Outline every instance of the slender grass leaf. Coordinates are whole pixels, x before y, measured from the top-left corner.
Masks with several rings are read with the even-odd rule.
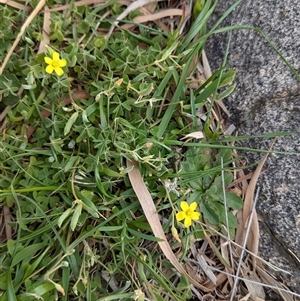
[[[62,287],[63,287],[65,291],[65,295],[61,297],[61,301],[68,301],[70,280],[71,275],[70,272],[70,268],[69,266],[62,268]]]
[[[36,259],[26,271],[24,276],[23,279],[26,279],[32,275],[41,262],[45,257],[49,251],[50,247],[49,245],[48,247],[44,249],[43,253]]]
[[[154,236],[145,234],[141,232],[128,228],[127,227],[127,231],[136,237],[139,237],[146,240],[158,242],[158,241],[162,241],[162,240]]]
[[[34,254],[40,250],[45,247],[46,244],[44,243],[39,243],[37,244],[31,245],[27,247],[16,253],[14,257],[13,258],[11,265],[11,268],[18,264],[20,262],[26,259],[30,259]]]
[[[208,143],[196,143],[190,142],[184,143],[180,141],[170,140],[164,140],[164,141],[167,145],[180,146],[184,145],[188,147],[199,147],[204,148],[223,149],[231,149],[245,151],[258,152],[265,153],[269,153],[289,155],[295,155],[299,156],[300,154],[299,152],[287,152],[271,150],[259,149],[250,148],[246,147],[242,147],[227,145]]]
[[[173,71],[172,70],[168,70],[164,77],[157,88],[153,95],[153,98],[163,98],[168,91],[167,86],[168,88],[169,82],[169,81],[172,76]],[[147,109],[146,116],[148,120],[151,120],[155,110],[153,107],[151,109],[150,105]]]
[[[7,287],[6,289],[7,299],[1,299],[4,298],[5,298],[5,293],[4,296],[3,294],[0,300],[7,301],[17,301],[16,295],[14,290],[13,283],[11,276],[11,270],[9,269],[8,268],[6,281]]]
[[[211,7],[212,0],[207,0],[200,13],[196,19],[193,23],[188,33],[186,34],[182,44],[178,51],[180,53],[184,51],[190,43],[204,26],[206,25],[207,21],[213,12],[216,6],[218,1],[215,1],[214,5]]]
[[[218,101],[223,99],[229,96],[235,89],[236,85],[233,85],[227,88],[227,89],[216,95],[215,101],[216,100]]]
[[[167,50],[161,51],[163,52],[159,54],[159,57],[162,56],[160,57],[162,58],[158,58],[158,62],[161,62],[166,60],[178,46],[179,42],[177,41],[176,41],[172,43],[172,45],[167,48],[165,49]]]
[[[223,138],[219,138],[217,141],[220,142],[224,143],[227,142],[232,142],[246,140],[257,138],[272,138],[288,136],[293,135],[298,133],[294,132],[274,132],[272,133],[268,133],[259,135],[245,136],[227,136]],[[212,143],[216,141],[211,141]]]

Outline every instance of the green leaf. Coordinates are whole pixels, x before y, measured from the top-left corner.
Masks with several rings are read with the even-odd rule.
[[[126,176],[123,174],[121,174],[109,168],[105,168],[104,166],[103,170],[103,174],[104,172],[107,176],[112,177],[118,178]]]
[[[228,222],[229,232],[230,230],[231,229],[236,229],[238,224],[237,223],[237,219],[231,211],[228,211],[227,214]],[[222,224],[227,225],[225,214],[223,214],[221,220]]]
[[[218,87],[220,88],[221,87],[225,87],[223,86],[229,85],[233,82],[236,74],[236,70],[234,69],[232,69],[224,73],[223,74],[221,78],[221,79],[220,83]]]
[[[8,241],[7,239],[7,244],[6,244],[7,246],[8,252],[11,256],[14,252],[15,248],[15,244],[16,242],[14,240],[10,239]]]
[[[188,203],[197,202],[199,204],[203,197],[203,192],[198,190],[195,191],[191,194],[189,196],[187,200],[188,200]]]
[[[161,53],[158,56],[157,61],[160,62],[164,61],[168,58],[169,58],[172,53],[178,46],[179,43],[180,42],[176,41],[173,43]],[[162,58],[159,58],[160,57]]]
[[[13,283],[11,275],[11,270],[9,269],[8,268],[6,280],[7,288],[6,287],[7,299],[5,300],[13,301],[17,301],[16,295],[14,290]],[[4,294],[2,297],[3,297],[6,295]]]
[[[50,249],[51,245],[51,242],[43,251],[43,253],[39,255],[37,259],[32,262],[32,263],[27,269],[23,277],[23,279],[26,279],[32,275],[35,271],[41,262],[48,253]]]
[[[233,85],[229,87],[220,93],[218,95],[217,93],[216,100],[221,100],[229,96],[234,90],[236,86],[237,85]]]
[[[52,283],[48,282],[46,282],[36,287],[30,291],[30,293],[35,294],[39,296],[42,296],[48,292],[54,289],[55,289],[55,287]]]
[[[204,219],[206,219],[210,224],[215,225],[219,225],[219,217],[215,210],[209,204],[202,202],[201,201],[200,207],[200,211],[202,212]]]
[[[4,291],[6,289],[7,285],[6,284],[7,274],[6,272],[1,274],[0,275],[0,289]]]
[[[20,262],[26,259],[30,259],[35,253],[45,247],[45,243],[40,243],[32,245],[31,245],[22,249],[21,251],[17,252],[15,256],[14,256],[11,264],[11,268],[18,264]]]
[[[78,156],[71,156],[67,162],[64,168],[64,171],[67,172],[73,167],[75,162],[81,157]]]
[[[126,120],[122,118],[121,119],[120,117],[116,119],[115,122],[123,125],[129,129],[136,130],[136,127]]]
[[[218,202],[213,202],[215,203],[210,204],[211,210],[212,210],[218,215],[219,219],[219,224],[222,224],[226,226],[228,221],[228,227],[231,228],[236,228],[237,226],[237,222],[236,218],[232,213],[231,211],[228,211],[228,208],[225,208],[224,205]],[[225,209],[227,212],[227,219],[229,220],[226,220],[226,218]]]
[[[78,117],[79,114],[77,110],[76,112],[73,113],[70,118],[67,122],[64,129],[64,134],[65,136],[69,133],[72,126],[76,121]]]
[[[222,192],[221,188],[214,184],[215,185],[211,185],[211,187],[205,191],[205,195],[212,198],[213,200],[214,198],[214,200],[219,198],[219,192]]]
[[[95,198],[95,194],[93,192],[86,190],[80,191],[78,195],[82,198],[81,199],[84,204],[83,208],[90,213],[93,217],[98,218],[99,218],[99,215],[98,210],[93,201],[93,199],[98,199],[97,198]]]
[[[244,204],[242,199],[237,195],[229,191],[228,191],[226,192],[225,193],[226,199],[226,203],[227,207],[234,209],[242,209]],[[221,199],[222,203],[224,204],[224,198]]]
[[[230,184],[231,182],[232,184],[233,178],[233,174],[230,172],[225,172],[224,175],[224,186],[226,186]],[[214,186],[215,184],[218,188],[218,191],[222,192],[223,190],[223,180],[221,175],[219,176],[217,176],[214,181]]]
[[[74,231],[76,227],[80,216],[82,211],[82,205],[80,202],[76,207],[73,214],[70,225],[71,230]]]
[[[73,209],[72,208],[68,208],[67,210],[63,212],[63,213],[59,218],[57,222],[58,227],[62,227],[61,226],[64,221],[71,213]]]
[[[232,150],[230,149],[221,149],[218,152],[217,156],[216,154],[216,160],[214,165],[217,166],[221,166],[221,159],[223,159],[223,163],[224,165],[231,160],[232,156]]]

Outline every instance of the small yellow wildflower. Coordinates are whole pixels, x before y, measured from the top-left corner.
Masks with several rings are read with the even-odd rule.
[[[194,202],[189,205],[186,201],[182,201],[180,204],[182,211],[178,212],[176,215],[177,222],[178,221],[180,221],[184,219],[184,226],[186,227],[190,227],[192,223],[192,220],[198,220],[200,217],[200,213],[195,211],[197,207],[197,203],[195,202]]]
[[[48,65],[45,70],[48,74],[52,74],[54,70],[58,76],[60,76],[64,74],[64,72],[62,68],[60,68],[66,66],[67,63],[65,59],[60,59],[59,54],[58,52],[53,52],[52,54],[52,58],[48,57],[43,58]]]

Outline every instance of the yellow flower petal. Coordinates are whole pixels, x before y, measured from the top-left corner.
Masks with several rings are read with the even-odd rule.
[[[178,212],[176,215],[176,220],[179,221],[180,221],[186,218],[186,216],[185,212],[181,211],[182,212]]]
[[[186,201],[182,201],[180,204],[181,209],[186,212],[189,208],[189,206],[187,202]]]
[[[64,72],[62,68],[58,67],[57,66],[54,70],[58,76],[60,76],[64,74]]]
[[[191,218],[194,220],[198,220],[200,217],[200,213],[198,212],[194,212],[191,214]]]
[[[51,73],[55,70],[54,69],[52,65],[48,65],[45,70],[48,74],[53,74]]]
[[[60,61],[59,59],[59,67],[63,67],[66,66],[67,63],[65,59],[61,59]]]
[[[190,204],[190,209],[191,211],[195,211],[198,205],[196,202],[194,202]]]
[[[48,57],[44,57],[44,61],[48,64],[51,65],[53,61],[52,59]]]
[[[57,52],[53,52],[52,57],[53,61],[58,61],[59,59],[59,53]]]
[[[191,226],[192,222],[192,219],[190,217],[186,217],[184,223],[185,227],[187,227],[187,228]]]

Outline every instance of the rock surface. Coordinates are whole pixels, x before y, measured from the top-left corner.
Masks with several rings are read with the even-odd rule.
[[[237,68],[236,90],[225,102],[232,115],[232,123],[237,126],[240,135],[255,135],[280,131],[293,131],[298,132],[291,136],[279,138],[275,145],[274,149],[279,151],[300,153],[300,83],[264,38],[254,31],[248,30],[233,31],[228,62],[228,68]],[[277,266],[291,272],[291,276],[281,273],[277,274],[293,292],[300,294],[300,157],[296,155],[274,155],[269,156],[267,164],[268,171],[261,176],[259,181],[260,193],[257,210],[262,218],[261,225],[260,254],[264,259]],[[260,28],[275,44],[296,71],[300,72],[300,1],[290,0],[283,1],[277,0],[244,0],[231,14],[221,26],[233,24],[248,25]],[[206,52],[213,71],[221,66],[228,40],[228,34],[218,34],[209,39]],[[243,144],[249,147],[264,149],[269,147],[271,140],[251,139]],[[212,25],[235,1],[219,1]],[[258,161],[263,155],[258,153],[248,153],[249,164]]]

